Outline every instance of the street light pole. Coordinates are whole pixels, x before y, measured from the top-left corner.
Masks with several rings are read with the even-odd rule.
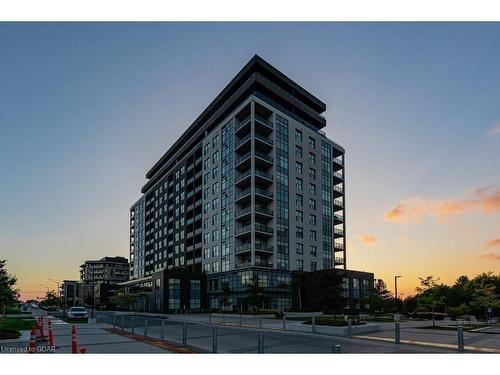
[[[95,276],[94,271],[95,273],[95,268],[92,268],[92,305],[91,316],[92,320],[94,318],[95,300]]]
[[[397,279],[402,277],[401,275],[397,275],[394,277],[395,291],[395,305],[397,311],[398,309],[398,300],[397,283]]]

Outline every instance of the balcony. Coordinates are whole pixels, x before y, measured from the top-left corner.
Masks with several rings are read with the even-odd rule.
[[[255,133],[255,141],[256,146],[259,145],[263,146],[265,148],[264,149],[268,150],[272,148],[273,146],[273,140],[269,138],[268,137],[258,133]]]
[[[255,206],[255,212],[256,214],[260,214],[269,217],[273,217],[273,212],[272,210],[265,207],[260,206],[256,205],[258,206]]]
[[[333,169],[335,172],[340,170],[343,169],[343,161],[342,159],[337,157],[333,157],[332,160],[332,165]]]
[[[269,201],[273,199],[273,193],[270,191],[269,191],[259,188],[258,189],[256,186],[255,191],[256,196],[258,196],[264,199]]]
[[[273,175],[267,172],[256,169],[255,171],[256,181],[261,183],[265,183],[267,184],[272,183],[274,178]]]
[[[274,231],[273,232],[273,228],[261,223],[255,223],[255,230],[256,232],[260,232],[261,234],[270,235],[272,236]]]
[[[251,156],[251,152],[249,151],[243,155],[239,157],[235,160],[235,167],[238,168],[238,167],[244,169],[248,168],[249,165],[251,160],[250,158]]]
[[[334,196],[338,197],[343,195],[343,188],[338,186],[334,186],[333,189]]]
[[[238,140],[235,144],[235,150],[237,150],[247,143],[248,142],[249,142],[251,138],[251,134],[247,134],[247,135],[242,138],[243,139]]]
[[[273,122],[262,116],[256,114],[254,118],[255,120],[255,125],[263,128],[261,129],[269,132],[273,130]]]
[[[245,200],[250,197],[251,192],[251,188],[248,188],[240,192],[235,194],[235,201],[237,204],[237,202]]]
[[[344,207],[343,201],[341,200],[335,199],[334,201],[334,205],[342,208]]]
[[[334,248],[338,250],[344,250],[344,246],[343,243],[335,242],[334,243]]]
[[[252,117],[248,116],[240,121],[235,127],[235,133],[236,133],[240,130],[244,128],[246,125],[250,124],[251,118]]]
[[[335,227],[334,232],[334,234],[338,236],[342,236],[344,235],[344,231],[341,229],[336,229]]]
[[[343,174],[339,172],[333,172],[333,178],[335,182],[335,183],[339,183],[344,181]]]
[[[334,259],[334,263],[337,265],[341,265],[344,264],[344,259],[339,257],[335,257]]]
[[[267,168],[272,167],[273,163],[273,159],[271,156],[261,152],[257,151],[255,151],[255,161],[256,165],[263,166],[261,167]]]
[[[272,268],[273,266],[274,265],[270,262],[260,261],[256,261],[255,264],[255,266],[261,267]]]
[[[342,222],[344,221],[344,219],[343,215],[335,214],[333,215],[334,219],[334,220]]]
[[[240,210],[235,212],[235,219],[244,219],[242,220],[248,219],[251,215],[252,209],[249,205],[249,207],[246,207]]]
[[[251,224],[249,224],[239,228],[236,228],[235,232],[235,236],[237,237],[249,234],[251,232],[251,228],[252,228]]]
[[[251,170],[249,170],[235,177],[235,184],[238,186],[244,185],[245,183],[249,182],[251,175]]]
[[[252,246],[251,243],[246,243],[236,247],[235,249],[235,253],[238,254],[239,254],[251,251],[252,250]]]
[[[254,248],[255,246],[255,250],[258,251],[269,253],[273,253],[274,252],[274,248],[272,245],[268,245],[264,243],[262,243],[256,242]]]

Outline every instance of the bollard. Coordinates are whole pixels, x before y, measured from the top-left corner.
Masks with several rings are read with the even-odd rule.
[[[258,333],[258,353],[264,353],[264,337],[263,333]]]
[[[287,316],[283,315],[283,331],[286,331],[286,317]]]
[[[73,324],[72,329],[72,345],[71,343],[72,350],[72,354],[76,354],[77,352],[77,343],[76,332],[76,328]]]
[[[42,341],[46,341],[44,333],[44,327],[43,316],[41,316],[39,321],[39,325],[40,339]]]
[[[116,327],[116,311],[113,316],[113,329],[117,328]]]
[[[185,347],[187,344],[187,323],[183,323],[182,341],[182,343]]]
[[[459,323],[457,327],[458,341],[458,350],[459,352],[463,352],[464,350],[464,341],[463,324],[461,323]]]
[[[351,319],[348,319],[348,337],[352,338],[352,323]]]
[[[35,353],[35,342],[36,328],[34,324],[32,327],[30,338],[29,349],[29,353],[31,354]]]
[[[122,315],[121,324],[121,331],[123,334],[124,330],[124,327],[125,315]]]
[[[258,319],[259,328],[262,328],[262,321],[260,313],[259,312]]]
[[[240,314],[239,317],[239,325],[242,326],[242,314]]]
[[[131,320],[132,318],[131,327],[131,333],[134,334],[135,328],[135,316],[132,315]]]
[[[399,321],[396,321],[395,324],[395,342],[396,344],[400,344],[400,325]]]
[[[315,317],[313,315],[312,320],[312,333],[316,333]]]
[[[224,326],[226,322],[225,317],[225,313],[223,313],[223,324]]]
[[[210,325],[212,322],[212,313],[210,312],[208,317]]]
[[[340,353],[341,351],[341,345],[337,344],[338,345],[332,345],[332,353]]]
[[[144,337],[147,338],[148,336],[148,319],[145,319],[144,330]]]
[[[163,319],[161,322],[161,335],[160,339],[163,343],[164,339],[164,334],[165,322]]]
[[[212,351],[213,353],[217,353],[217,328],[213,328],[212,337],[213,335],[213,344]]]
[[[49,318],[48,325],[48,331],[49,345],[51,348],[54,347],[54,341],[52,329],[52,324],[50,319]]]

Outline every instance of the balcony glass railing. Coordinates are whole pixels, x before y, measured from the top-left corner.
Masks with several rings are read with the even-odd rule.
[[[343,216],[341,215],[335,214],[333,215],[336,220],[343,221]]]
[[[343,258],[339,258],[337,257],[335,258],[334,259],[335,263],[338,264],[342,264],[344,263],[344,259]]]
[[[343,166],[343,160],[341,158],[335,157],[331,159],[333,160],[333,161],[338,164]]]
[[[268,233],[272,234],[274,229],[264,224],[259,223],[255,223],[255,230],[258,231],[266,233]]]
[[[273,144],[273,140],[265,136],[258,133],[256,133],[255,136],[256,139],[260,139],[259,140],[272,146]]]
[[[235,216],[235,217],[239,217],[245,215],[252,212],[251,207],[247,207],[245,208],[244,208],[238,211],[236,211]]]
[[[273,210],[271,210],[265,207],[260,206],[256,206],[255,208],[255,212],[256,212],[264,214],[271,216],[273,216]]]
[[[251,117],[249,116],[245,118],[238,123],[235,128],[235,131],[237,131],[244,126],[250,121]]]
[[[236,194],[235,195],[235,200],[237,200],[251,193],[251,188],[248,188]]]
[[[256,260],[255,265],[255,266],[266,267],[273,267],[273,264],[269,262],[258,261],[258,263]]]
[[[342,187],[334,186],[334,190],[338,192],[343,193],[343,189]]]
[[[235,164],[235,166],[239,164],[250,157],[251,156],[251,152],[250,151],[248,152],[236,159]]]
[[[238,141],[237,141],[235,145],[235,149],[239,147],[241,145],[247,141],[251,138],[251,134],[249,134],[247,135]]]
[[[235,248],[235,252],[238,253],[239,253],[251,250],[252,246],[251,247],[251,243],[245,243],[245,244],[238,246]]]
[[[251,175],[251,170],[249,170],[235,177],[235,183],[237,183]]]
[[[343,179],[343,174],[339,172],[334,172],[334,174],[333,172],[334,176],[340,179]]]
[[[273,175],[267,172],[266,172],[256,169],[255,171],[255,175],[260,177],[265,178],[271,181],[273,181]]]
[[[334,200],[334,204],[338,206],[343,207],[343,201],[339,200]]]
[[[344,247],[343,243],[340,243],[336,242],[335,241],[334,246],[336,249],[342,249],[343,251]]]
[[[335,229],[334,232],[337,236],[338,235],[343,236],[344,235],[344,231],[340,229]]]
[[[273,123],[269,120],[259,115],[255,115],[255,120],[268,127],[272,129],[273,127]]]
[[[272,198],[273,197],[273,193],[269,191],[259,188],[255,188],[255,193],[260,195]]]
[[[255,152],[255,156],[262,159],[267,161],[271,163],[273,162],[273,158],[270,156],[261,152],[257,151]]]
[[[268,245],[264,243],[255,243],[255,248],[256,250],[260,250],[264,251],[273,252],[274,248],[272,245]]]
[[[251,225],[245,225],[245,226],[238,228],[235,230],[235,234],[237,235],[248,232],[251,230]]]

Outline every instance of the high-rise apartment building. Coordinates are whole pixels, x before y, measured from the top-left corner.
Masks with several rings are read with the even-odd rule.
[[[146,174],[147,182],[142,189],[142,196],[130,209],[130,277],[138,280],[164,270],[206,273],[210,308],[220,307],[220,293],[229,287],[233,304],[243,301],[249,283],[256,276],[270,298],[270,307],[283,310],[291,306],[292,271],[315,271],[346,267],[345,208],[344,175],[345,155],[344,148],[326,136],[322,129],[327,125],[322,113],[327,109],[324,103],[258,56],[254,56],[172,146]]]

